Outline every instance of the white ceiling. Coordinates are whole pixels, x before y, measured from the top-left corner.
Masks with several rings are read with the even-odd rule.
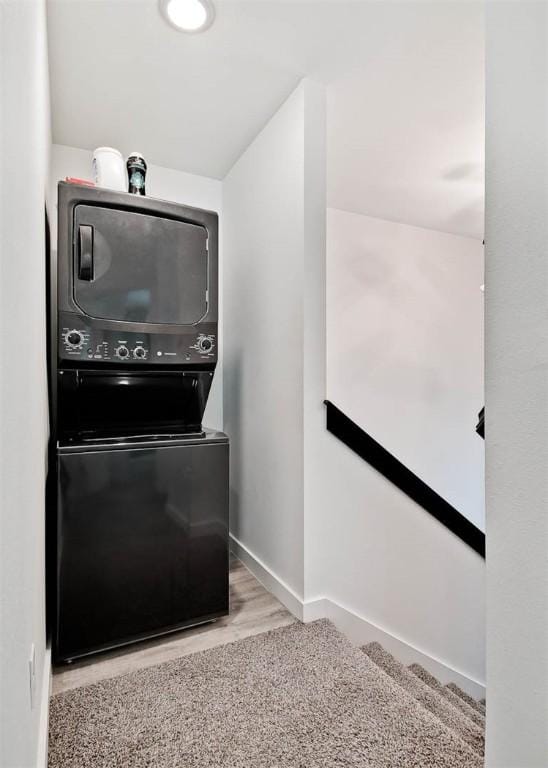
[[[481,2],[424,2],[381,0],[215,0],[217,15],[214,25],[205,34],[185,35],[168,26],[158,12],[158,0],[49,0],[50,59],[54,142],[89,149],[105,144],[118,147],[123,153],[139,150],[152,163],[220,179],[304,75],[326,82],[328,98],[328,202],[333,207],[474,237],[483,234],[483,23]]]

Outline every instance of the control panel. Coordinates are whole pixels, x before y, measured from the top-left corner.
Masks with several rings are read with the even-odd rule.
[[[61,318],[60,320],[68,319],[69,323],[59,328],[58,349],[60,359],[84,361],[136,364],[185,364],[201,362],[215,362],[217,358],[217,334],[198,332],[192,329],[180,334],[148,334],[123,332],[90,328],[78,323],[75,317]]]

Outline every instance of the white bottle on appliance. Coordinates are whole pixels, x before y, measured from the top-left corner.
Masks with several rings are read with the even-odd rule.
[[[125,163],[122,154],[117,150],[111,147],[98,147],[93,154],[93,176],[96,185],[119,191],[127,191],[127,180]]]

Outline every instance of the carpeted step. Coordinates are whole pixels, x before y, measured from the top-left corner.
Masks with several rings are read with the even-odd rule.
[[[485,717],[477,711],[459,696],[444,685],[419,664],[411,664],[408,669],[430,687],[463,713],[473,722],[484,730],[485,724]]]
[[[207,768],[264,768],[268,766],[308,768],[483,768],[483,759],[450,728],[422,706],[372,660],[356,648],[326,620],[306,624],[297,623],[123,675],[53,696],[50,703],[49,768],[112,768],[118,766],[137,768],[172,768],[176,766]]]
[[[446,687],[451,691],[457,695],[466,702],[477,711],[484,715],[486,711],[486,707],[485,702],[478,701],[464,691],[458,686],[454,683],[450,682]]]
[[[366,655],[391,677],[419,703],[427,710],[433,714],[480,755],[484,755],[484,730],[470,720],[442,696],[433,690],[414,674],[408,670],[390,654],[384,650],[379,643],[375,642],[361,648]]]

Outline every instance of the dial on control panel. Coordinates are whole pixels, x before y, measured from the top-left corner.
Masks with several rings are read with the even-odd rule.
[[[120,359],[127,359],[129,355],[129,351],[127,347],[122,345],[115,349],[115,355]]]
[[[71,348],[75,349],[81,347],[83,343],[83,336],[81,332],[75,329],[74,329],[67,332],[64,337],[66,344]]]
[[[204,337],[199,340],[198,344],[200,352],[205,353],[210,352],[213,346],[213,343],[211,339],[206,337]]]
[[[144,359],[146,355],[146,351],[142,346],[138,346],[133,350],[133,354],[134,358],[139,359]]]

